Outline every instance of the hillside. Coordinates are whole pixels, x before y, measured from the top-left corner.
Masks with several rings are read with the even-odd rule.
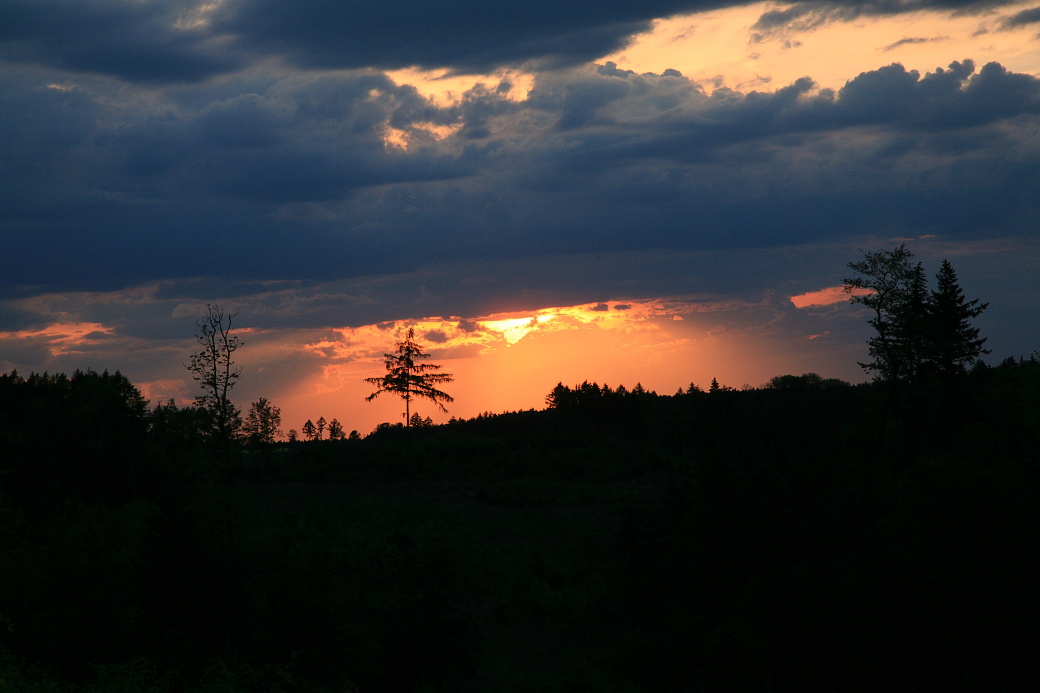
[[[1040,362],[1032,359],[980,368],[942,387],[893,395],[882,385],[853,385],[806,376],[776,378],[768,388],[660,395],[588,384],[554,389],[547,410],[509,413],[414,429],[384,427],[361,439],[236,447],[229,457],[170,421],[159,421],[124,377],[107,373],[0,378],[0,556],[0,687],[20,691],[606,691],[1017,690],[1034,674],[1033,659],[1040,642],[1040,558],[1035,549],[1040,530]]]

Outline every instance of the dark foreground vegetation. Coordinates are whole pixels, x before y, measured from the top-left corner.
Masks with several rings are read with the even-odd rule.
[[[214,449],[185,410],[150,408],[118,373],[0,378],[0,689],[25,692],[564,691],[819,691],[1034,690],[1040,641],[1040,361],[1028,359],[979,368],[942,384],[897,393],[883,383],[855,386],[808,376],[784,376],[762,389],[697,391],[665,396],[585,385],[551,392],[550,408],[417,428],[383,428],[362,439]]]

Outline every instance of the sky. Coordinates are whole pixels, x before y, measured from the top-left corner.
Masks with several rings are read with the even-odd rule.
[[[869,317],[836,289],[863,252],[906,244],[931,275],[949,258],[968,297],[990,302],[978,322],[994,363],[1040,350],[1040,3],[954,0],[758,3],[711,0],[520,2],[367,0],[0,0],[0,372],[122,371],[152,401],[189,402],[198,390],[184,366],[195,347],[196,324],[211,303],[234,315],[243,374],[232,395],[243,410],[262,396],[282,409],[284,431],[323,416],[361,433],[401,418],[401,403],[386,394],[366,404],[387,353],[411,326],[434,363],[453,376],[447,414],[422,401],[414,409],[436,421],[539,407],[556,382],[643,386],[665,395],[695,385],[760,386],[776,375],[808,372],[862,382]]]

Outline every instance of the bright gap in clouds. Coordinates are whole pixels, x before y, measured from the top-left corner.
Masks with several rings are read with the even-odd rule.
[[[905,13],[888,17],[862,17],[851,22],[831,21],[811,30],[766,32],[754,26],[765,12],[786,6],[766,3],[657,20],[651,31],[635,38],[630,46],[603,59],[614,62],[622,69],[659,73],[673,68],[710,91],[721,86],[742,91],[774,91],[808,75],[823,88],[839,88],[860,73],[896,62],[924,74],[955,60],[972,59],[979,65],[996,60],[1012,71],[1040,75],[1040,48],[1036,40],[1036,24],[1006,30],[1002,25],[1003,19],[1037,4],[1031,1],[985,14],[954,16],[950,13],[930,12]]]
[[[341,329],[299,348],[313,359],[309,376],[280,392],[266,395],[283,409],[283,430],[299,429],[306,420],[339,418],[345,429],[367,434],[379,423],[402,421],[403,405],[399,398],[385,393],[369,404],[363,400],[376,389],[364,380],[385,374],[383,353],[391,352],[410,326],[432,362],[456,379],[442,388],[456,399],[444,414],[424,399],[414,402],[411,410],[442,424],[451,417],[470,418],[481,413],[545,408],[544,398],[558,381],[573,386],[585,380],[630,388],[638,383],[663,395],[694,383],[706,389],[713,377],[731,387],[760,386],[776,375],[814,370],[828,377],[856,378],[854,345],[829,343],[817,334],[779,326],[782,318],[768,302],[757,305],[740,301],[658,300],[617,301],[486,316],[478,319],[434,318]]]
[[[475,88],[482,87],[505,95],[510,99],[516,101],[525,100],[534,83],[534,75],[517,70],[502,70],[486,75],[457,75],[445,70],[423,70],[416,67],[387,71],[387,75],[397,83],[411,85],[422,95],[433,100],[438,105],[444,107],[461,101],[465,93]]]
[[[979,65],[996,60],[1012,71],[1040,76],[1040,45],[1036,40],[1036,24],[1006,27],[1004,21],[1018,12],[1035,7],[1035,0],[1030,1],[985,13],[955,15],[949,12],[924,11],[883,17],[861,17],[852,21],[822,21],[814,28],[764,30],[756,25],[764,13],[788,6],[768,2],[655,20],[652,30],[634,37],[625,49],[602,57],[597,63],[615,62],[620,69],[660,74],[669,69],[677,70],[709,92],[722,87],[741,91],[774,91],[809,76],[822,88],[838,89],[861,73],[897,62],[923,74],[957,61],[971,59]],[[474,86],[504,92],[517,102],[526,99],[535,82],[535,75],[519,70],[504,70],[488,75],[456,75],[447,71],[410,68],[387,72],[397,83],[411,85],[443,107],[460,102]],[[819,16],[809,15],[805,22],[810,24]]]

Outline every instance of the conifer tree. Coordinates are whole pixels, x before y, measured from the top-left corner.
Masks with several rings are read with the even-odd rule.
[[[442,366],[420,362],[430,357],[414,339],[414,328],[409,328],[405,340],[397,343],[395,352],[384,354],[387,373],[383,377],[367,378],[366,382],[377,386],[377,390],[367,397],[365,401],[371,401],[384,392],[395,394],[405,401],[405,426],[411,426],[410,402],[413,398],[418,397],[429,399],[443,411],[447,411],[442,402],[452,402],[453,398],[444,392],[434,386],[454,380],[451,374],[437,372]]]
[[[917,382],[928,367],[930,350],[929,343],[928,315],[930,308],[926,274],[921,262],[910,267],[903,296],[892,308],[891,341],[891,354],[898,364],[897,369],[903,379],[912,382]]]
[[[306,440],[312,441],[317,439],[317,430],[313,422],[309,418],[302,427],[302,433]]]
[[[328,424],[328,440],[339,440],[344,438],[344,433],[342,425],[335,417]]]
[[[849,263],[849,267],[862,276],[843,279],[843,287],[851,296],[851,302],[864,305],[873,310],[875,315],[868,321],[876,332],[868,341],[868,352],[873,360],[859,365],[875,374],[875,379],[888,382],[918,384],[926,381],[928,375],[937,374],[944,377],[961,372],[988,351],[983,348],[986,338],[979,338],[979,329],[970,322],[989,306],[976,299],[967,302],[951,264],[945,258],[937,275],[937,287],[929,293],[923,265],[910,263],[911,254],[903,243],[894,250],[867,252],[863,261]]]
[[[966,367],[976,362],[982,354],[991,353],[982,347],[988,339],[979,337],[979,329],[970,323],[988,307],[988,303],[980,303],[980,299],[966,300],[951,263],[944,259],[936,276],[937,282],[936,289],[932,291],[929,304],[929,318],[930,356],[935,371],[943,377],[966,371]]]

